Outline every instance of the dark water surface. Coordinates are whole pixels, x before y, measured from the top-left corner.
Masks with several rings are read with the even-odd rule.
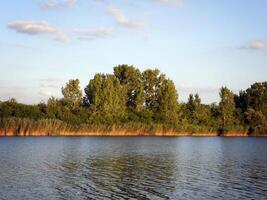
[[[267,139],[261,138],[210,138],[206,137],[194,138],[189,137],[169,138],[103,138],[85,137],[55,138],[43,137],[37,138],[15,138],[0,138],[0,199],[16,200],[25,199],[126,199],[267,199]]]

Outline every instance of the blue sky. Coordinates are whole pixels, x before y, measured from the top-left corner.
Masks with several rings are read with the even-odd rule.
[[[41,101],[46,101],[50,95],[60,97],[60,89],[69,79],[80,78],[82,89],[97,72],[111,73],[115,65],[122,64],[131,64],[143,70],[147,68],[158,68],[175,82],[179,95],[179,101],[186,101],[189,93],[199,93],[203,102],[210,103],[219,100],[218,89],[222,86],[227,86],[235,92],[249,87],[253,82],[267,81],[267,0],[224,0],[218,1],[206,0],[98,0],[9,0],[1,2],[0,13],[0,100],[6,100],[14,96],[19,102],[30,103],[37,103]]]

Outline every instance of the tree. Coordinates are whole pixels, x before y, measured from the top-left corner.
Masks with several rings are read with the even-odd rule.
[[[69,81],[61,90],[63,95],[63,99],[66,103],[68,107],[69,106],[72,111],[76,109],[81,105],[83,96],[82,90],[81,90],[79,85],[80,83],[81,82],[77,79],[73,80],[69,80]]]
[[[61,112],[62,108],[62,107],[60,103],[56,98],[52,96],[52,97],[49,98],[47,102],[46,111],[47,117],[50,118],[61,119],[62,111]]]
[[[255,110],[251,108],[250,107],[246,113],[245,111],[245,116],[248,123],[250,127],[249,129],[249,133],[254,134],[266,134],[267,132],[267,119],[263,114],[261,111],[255,111]]]
[[[165,75],[160,73],[161,72],[157,69],[153,69],[155,70],[148,69],[150,70],[145,70],[142,74],[143,83],[145,94],[145,102],[146,108],[154,112],[158,111],[159,110],[159,106],[158,97],[159,90],[164,80],[166,80]]]
[[[262,82],[264,83],[256,83],[252,85],[251,86],[251,87],[246,90],[245,98],[247,109],[252,108],[257,111],[261,111],[264,116],[267,117],[267,82]]]
[[[95,128],[98,130],[110,130],[113,125],[128,128],[131,130],[138,128],[144,131],[152,131],[156,129],[188,131],[189,132],[232,131],[235,130],[239,131],[248,130],[250,134],[267,134],[267,82],[255,83],[249,88],[236,95],[226,87],[221,87],[220,94],[221,99],[218,105],[214,103],[210,105],[202,104],[199,94],[190,94],[187,103],[178,103],[178,95],[174,83],[157,69],[148,69],[143,72],[132,66],[126,65],[119,65],[114,68],[113,74],[104,74],[98,73],[89,82],[84,90],[85,94],[84,98],[80,88],[78,79],[68,81],[62,89],[63,99],[58,99],[51,97],[46,103],[42,103],[37,105],[28,105],[20,103],[13,99],[4,102],[0,101],[0,129],[5,130],[15,130],[15,132],[27,131],[33,127],[46,126],[44,122],[50,124],[55,122],[56,130],[87,131],[91,131]],[[24,125],[25,129],[21,128]]]
[[[131,110],[135,110],[139,111],[143,108],[144,102],[144,90],[142,84],[142,79],[141,72],[137,69],[132,66],[126,65],[119,65],[115,67],[114,68],[114,74],[119,80],[121,85],[125,87],[127,92],[127,107],[131,109]]]
[[[120,119],[124,116],[126,107],[126,92],[124,88],[120,85],[120,81],[113,75],[107,74],[108,75],[100,74],[96,74],[94,79],[90,80],[89,84],[86,86],[85,90],[86,98],[89,103],[90,109],[92,110],[92,114],[91,119],[93,120],[97,120],[101,122],[105,122],[110,123]]]
[[[210,107],[201,103],[201,99],[198,94],[192,95],[194,94],[190,94],[188,100],[186,107],[187,107],[187,117],[190,123],[200,126],[207,126],[210,124],[211,116],[211,111]]]
[[[5,117],[12,117],[27,118],[38,119],[42,117],[43,116],[40,109],[38,105],[27,105],[20,103],[17,102],[16,99],[12,98],[8,100],[8,101],[0,103],[0,117],[4,118]]]
[[[190,94],[188,99],[187,108],[190,116],[192,117],[197,110],[199,110],[199,109],[201,105],[201,100],[198,94],[192,95],[194,94]]]
[[[223,131],[224,131],[228,130],[234,123],[235,119],[234,113],[235,115],[235,106],[234,95],[232,91],[231,91],[226,87],[222,87],[220,91],[220,96],[221,100],[219,104],[219,107],[221,116],[222,126]]]
[[[159,88],[158,95],[158,99],[159,109],[158,114],[159,112],[159,117],[162,121],[162,122],[174,125],[176,125],[178,121],[178,111],[179,107],[178,102],[178,94],[175,87],[174,83],[170,80],[169,79],[163,81],[161,87]]]
[[[192,116],[193,113],[195,109],[195,103],[193,94],[189,94],[189,96],[188,101],[186,105],[188,112],[189,117]]]
[[[249,132],[253,134],[255,134],[267,132],[267,127],[266,129],[267,123],[266,121],[267,117],[267,82],[263,82],[261,83],[255,83],[252,85],[245,91],[241,91],[238,96],[235,97],[237,109],[239,109],[241,118],[242,118],[244,124],[249,126]]]

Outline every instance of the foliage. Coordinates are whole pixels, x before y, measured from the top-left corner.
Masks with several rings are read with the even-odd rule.
[[[136,110],[138,111],[142,110],[144,103],[144,91],[142,81],[142,76],[140,71],[132,66],[124,65],[119,65],[115,67],[114,68],[114,74],[118,79],[119,80],[121,85],[125,87],[127,94],[127,100],[126,98],[127,107],[132,110]]]
[[[170,131],[185,132],[214,132],[241,131],[248,130],[250,134],[258,135],[267,133],[267,82],[253,84],[251,87],[244,91],[240,91],[238,95],[234,93],[226,87],[222,87],[220,91],[220,100],[219,104],[214,103],[209,105],[203,104],[198,94],[190,94],[187,102],[183,103],[179,102],[177,93],[174,83],[157,69],[148,69],[142,72],[133,66],[125,65],[119,65],[113,68],[113,74],[103,74],[99,73],[95,75],[84,89],[85,96],[80,88],[78,79],[70,80],[62,89],[63,98],[58,99],[54,97],[49,98],[47,103],[41,103],[37,105],[27,105],[18,103],[14,98],[4,102],[0,102],[0,131],[5,133],[12,132],[18,135],[25,135],[36,132],[44,132],[50,134],[55,134],[61,132],[74,132],[103,131],[107,133],[116,130],[138,131],[149,134],[157,132],[166,132]]]
[[[234,115],[235,109],[234,93],[231,91],[226,87],[222,87],[220,91],[220,94],[221,100],[219,104],[219,108],[221,116],[221,127],[223,131],[227,131],[228,130],[233,126],[235,119]]]
[[[100,74],[96,74],[94,79],[90,80],[89,84],[86,86],[85,90],[86,98],[90,108],[91,112],[90,122],[95,123],[93,122],[100,123],[113,123],[123,118],[125,114],[126,104],[126,92],[124,86],[123,88],[116,76],[107,74],[108,75]]]
[[[69,80],[65,87],[62,87],[62,93],[64,98],[62,99],[66,102],[66,106],[67,106],[72,110],[73,110],[77,109],[80,105],[82,101],[82,95],[83,97],[82,90],[80,90],[80,85],[79,87],[80,81],[77,79],[73,80]]]
[[[157,118],[160,119],[161,122],[174,125],[174,127],[177,123],[178,119],[178,111],[179,107],[178,102],[178,95],[173,82],[170,80],[164,80],[162,83],[161,87],[159,88],[158,95],[158,104],[159,106],[157,114],[158,114]]]

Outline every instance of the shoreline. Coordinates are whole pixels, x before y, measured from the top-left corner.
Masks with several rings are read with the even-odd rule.
[[[85,132],[65,132],[54,134],[56,133],[40,132],[26,132],[22,133],[4,132],[0,132],[0,137],[267,137],[267,134],[257,135],[250,135],[246,132],[227,132],[223,133],[213,132],[204,133],[176,132],[172,132],[174,131],[166,132],[150,132],[152,133],[129,131],[125,131],[117,130],[119,131],[97,132],[99,131]]]

